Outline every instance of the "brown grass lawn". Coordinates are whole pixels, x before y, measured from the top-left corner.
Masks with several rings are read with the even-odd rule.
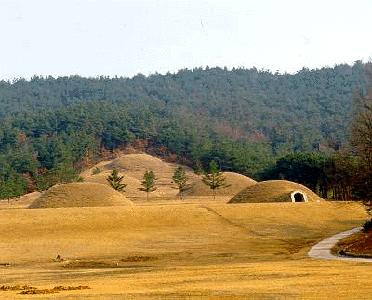
[[[0,285],[30,285],[48,291],[57,286],[89,286],[91,289],[80,289],[56,288],[62,290],[51,295],[56,299],[123,299],[127,298],[150,299],[187,299],[191,298],[226,299],[284,299],[295,298],[318,299],[364,299],[371,298],[372,266],[366,263],[315,260],[307,257],[307,252],[311,246],[322,239],[348,229],[361,225],[365,218],[364,210],[358,203],[295,203],[235,204],[214,203],[206,198],[184,203],[173,201],[167,205],[158,203],[138,204],[132,206],[40,209],[0,209]],[[20,295],[18,291],[0,291],[0,298],[45,298],[49,295]],[[59,254],[62,260],[54,260]]]

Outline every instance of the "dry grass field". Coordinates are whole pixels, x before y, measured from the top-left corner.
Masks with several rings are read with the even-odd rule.
[[[307,257],[307,252],[312,245],[324,238],[334,234],[360,225],[366,217],[363,208],[357,203],[318,202],[308,203],[273,203],[225,204],[222,200],[214,202],[206,197],[186,202],[174,201],[111,207],[24,209],[0,209],[0,286],[30,285],[54,294],[21,295],[17,290],[0,291],[0,298],[11,298],[96,299],[205,299],[289,299],[293,298],[316,299],[367,299],[371,297],[372,289],[371,283],[372,267],[365,263],[315,260]]]

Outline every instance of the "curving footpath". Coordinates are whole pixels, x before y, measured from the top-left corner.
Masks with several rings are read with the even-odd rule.
[[[358,227],[351,230],[345,231],[323,240],[312,247],[308,253],[309,257],[317,259],[339,260],[359,262],[372,262],[372,258],[360,258],[354,257],[338,256],[331,254],[331,249],[338,241],[347,237],[362,230],[362,227]]]

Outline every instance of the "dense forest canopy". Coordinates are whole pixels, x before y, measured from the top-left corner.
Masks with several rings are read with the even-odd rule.
[[[315,70],[304,69],[292,75],[273,73],[264,70],[246,69],[197,68],[192,70],[181,70],[175,74],[143,76],[139,75],[132,78],[84,78],[77,76],[55,78],[34,76],[31,80],[18,79],[11,82],[0,81],[0,198],[9,195],[18,195],[36,188],[44,189],[57,182],[76,180],[79,169],[98,159],[104,149],[110,150],[140,141],[158,151],[175,154],[192,165],[202,164],[206,167],[213,158],[223,169],[236,171],[258,178],[280,158],[291,153],[310,152],[329,153],[342,147],[348,141],[353,109],[353,96],[356,91],[366,92],[366,82],[363,63],[357,61],[353,66],[343,65]]]

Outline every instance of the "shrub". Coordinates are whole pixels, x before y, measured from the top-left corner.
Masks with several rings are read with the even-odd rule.
[[[96,175],[100,173],[101,171],[101,169],[97,167],[95,167],[92,171],[92,175]]]

